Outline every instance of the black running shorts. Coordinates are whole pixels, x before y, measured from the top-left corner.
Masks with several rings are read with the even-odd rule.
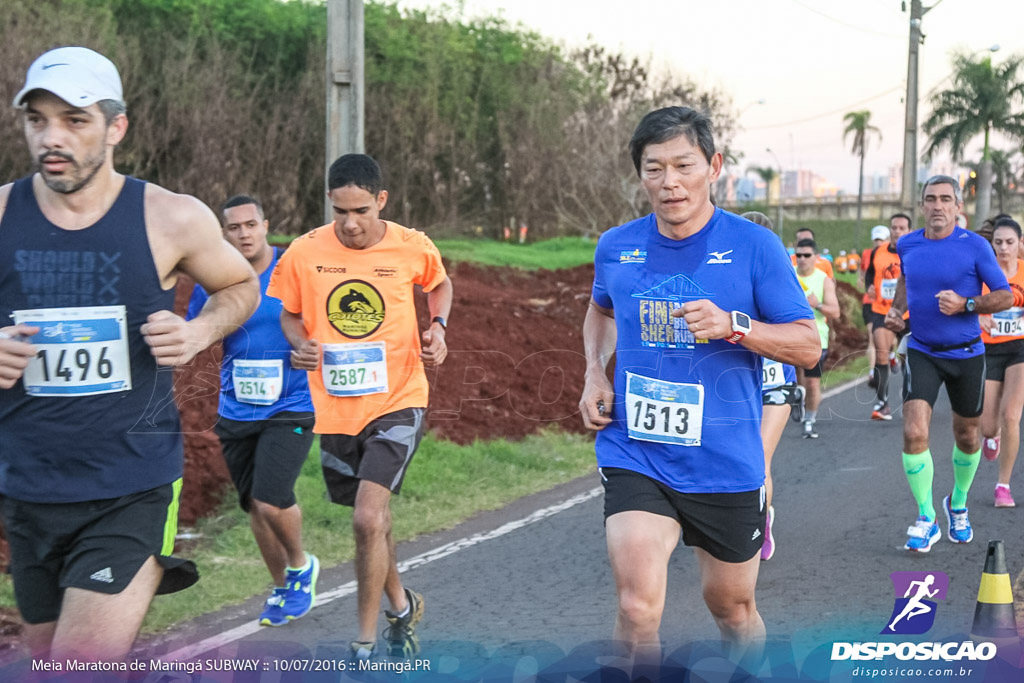
[[[617,468],[601,468],[600,472],[605,490],[604,519],[621,512],[641,511],[673,518],[681,525],[684,545],[702,548],[718,560],[731,563],[743,563],[760,552],[766,520],[765,495],[764,488],[740,493],[681,493],[645,475],[629,470]]]
[[[799,402],[797,391],[797,384],[785,384],[762,392],[762,405],[793,405]]]
[[[1000,382],[1004,381],[1006,370],[1009,366],[1024,363],[1024,338],[995,344],[986,344],[985,358],[986,362],[986,379]]]
[[[862,319],[865,325],[865,326],[874,324],[873,311],[871,302],[862,304]]]
[[[106,594],[118,594],[124,590],[150,556],[154,556],[165,571],[157,594],[170,593],[189,587],[199,578],[193,562],[171,556],[177,529],[178,499],[181,484],[180,480],[158,488],[117,498],[73,503],[33,503],[4,497],[0,502],[11,556],[10,570],[13,580],[16,601],[24,621],[30,624],[53,622],[59,617],[64,589],[71,587]]]
[[[930,406],[934,406],[940,386],[945,384],[947,393],[953,412],[962,417],[976,417],[981,415],[984,393],[984,385],[986,374],[986,358],[984,354],[964,359],[953,359],[937,358],[913,348],[909,348],[907,358],[904,391],[904,401],[918,399],[926,401]]]
[[[408,408],[385,415],[371,422],[357,435],[321,435],[320,443],[322,471],[330,498],[335,503],[354,507],[360,480],[368,480],[388,488],[392,493],[399,494],[406,471],[423,436],[425,410],[421,408]]]
[[[248,513],[251,499],[255,499],[281,509],[289,508],[296,503],[294,487],[313,441],[314,414],[310,412],[282,411],[265,420],[238,421],[220,417],[215,427],[215,431],[221,442],[223,454],[238,495],[240,507]]]

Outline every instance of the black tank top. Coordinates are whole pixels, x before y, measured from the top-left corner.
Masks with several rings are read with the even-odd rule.
[[[173,369],[158,368],[139,330],[153,311],[173,309],[174,290],[163,290],[148,241],[144,213],[145,182],[128,177],[116,201],[102,219],[84,230],[65,230],[51,223],[40,211],[30,177],[15,181],[0,226],[0,327],[13,323],[14,313],[43,328],[31,341],[39,351],[23,378],[12,389],[0,390],[0,494],[33,502],[61,503],[111,498],[151,489],[178,479],[183,471],[183,447],[178,414],[173,398]]]

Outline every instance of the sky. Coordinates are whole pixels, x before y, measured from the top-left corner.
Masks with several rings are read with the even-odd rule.
[[[570,47],[593,40],[608,48],[649,60],[651,66],[689,77],[706,88],[717,88],[731,98],[734,110],[740,113],[734,148],[744,155],[732,172],[740,174],[752,165],[813,170],[848,192],[857,192],[858,161],[843,138],[845,112],[871,110],[871,123],[881,130],[882,139],[868,147],[864,174],[888,173],[889,167],[902,162],[903,153],[910,0],[903,14],[900,0],[615,0],[465,0],[459,4],[466,17],[499,15]],[[1024,54],[1024,0],[925,0],[926,13],[921,26],[926,39],[920,50],[919,91],[919,121],[923,122],[930,111],[926,95],[948,85],[955,50],[990,55],[996,64],[1010,55]],[[436,0],[400,0],[399,6],[423,8],[453,4]],[[967,149],[980,158],[981,138]],[[918,136],[918,147],[923,150],[927,136],[921,131]],[[1009,148],[1007,141],[999,141],[1000,148]]]

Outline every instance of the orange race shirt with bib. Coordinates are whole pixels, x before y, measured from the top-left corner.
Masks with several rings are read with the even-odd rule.
[[[321,367],[307,374],[316,414],[315,433],[355,435],[376,418],[407,408],[427,406],[429,388],[420,355],[421,343],[414,302],[414,284],[429,292],[447,278],[439,251],[424,233],[387,221],[384,239],[368,249],[347,249],[336,235],[333,223],[316,229],[295,240],[274,269],[266,294],[281,299],[285,310],[302,316],[307,336],[320,342],[322,349]]]
[[[1013,299],[1013,306],[1006,310],[992,314],[993,325],[990,332],[981,331],[982,340],[986,345],[1003,343],[1020,339],[1024,339],[1024,260],[1017,259],[1017,271],[1013,277],[1008,280]],[[983,284],[982,295],[990,292],[988,286]]]
[[[872,302],[872,312],[882,315],[886,315],[891,307],[896,291],[897,284],[901,273],[901,262],[898,254],[889,250],[890,243],[886,242],[874,250],[873,258],[875,298]]]

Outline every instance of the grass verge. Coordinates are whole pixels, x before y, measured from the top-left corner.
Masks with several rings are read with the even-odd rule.
[[[549,430],[514,443],[499,440],[475,443],[466,447],[427,436],[418,451],[399,495],[392,500],[393,532],[397,542],[451,527],[480,511],[494,509],[526,495],[546,489],[596,469],[592,438]],[[172,625],[269,591],[271,584],[252,537],[246,516],[237,506],[232,492],[216,515],[202,521],[197,529],[202,538],[182,553],[198,563],[203,578],[186,592],[155,598],[142,630],[146,632],[160,631]],[[318,444],[314,444],[295,488],[303,512],[304,544],[327,568],[353,559],[354,553],[350,508],[335,505],[326,500],[320,468]],[[13,604],[9,578],[1,579],[3,604]]]
[[[822,378],[822,389],[827,390],[833,388],[858,377],[864,377],[866,382],[868,370],[871,365],[865,352],[860,352],[846,363],[825,373]]]
[[[583,237],[561,237],[534,243],[520,244],[483,239],[437,239],[435,243],[442,255],[454,262],[470,262],[487,266],[505,266],[532,270],[541,269],[554,270],[574,267],[593,262],[596,240]]]

